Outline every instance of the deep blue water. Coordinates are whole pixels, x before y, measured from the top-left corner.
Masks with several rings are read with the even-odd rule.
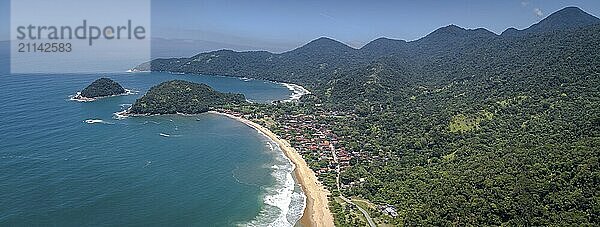
[[[259,80],[245,81],[235,78],[198,75],[173,75],[166,73],[125,73],[105,75],[13,75],[0,73],[0,226],[96,226],[101,225],[124,226],[209,226],[262,225],[269,223],[279,226],[296,222],[302,210],[303,198],[297,186],[291,180],[291,164],[273,144],[255,130],[241,123],[218,115],[134,117],[116,120],[112,114],[130,105],[151,87],[165,80],[180,79],[206,83],[220,91],[242,93],[250,100],[258,102],[286,99],[290,92],[282,85]],[[70,96],[101,76],[108,76],[129,89],[136,90],[138,94],[100,99],[94,102],[83,103],[69,100]],[[103,120],[94,124],[85,123],[88,119]]]

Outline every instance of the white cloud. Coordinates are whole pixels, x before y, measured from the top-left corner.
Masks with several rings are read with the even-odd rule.
[[[529,5],[529,1],[525,0],[522,0],[521,3],[522,6],[525,7]]]
[[[332,20],[336,20],[336,19],[328,14],[324,13],[319,13],[319,15],[328,19]]]
[[[541,17],[544,15],[544,14],[541,9],[537,8],[534,8],[533,11],[536,16]]]

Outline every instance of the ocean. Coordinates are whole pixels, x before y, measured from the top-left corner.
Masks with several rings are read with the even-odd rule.
[[[220,91],[242,93],[252,102],[268,102],[290,98],[290,91],[283,85],[267,81],[205,75],[175,75],[167,73],[124,73],[98,74],[36,75],[10,75],[4,69],[0,76],[0,226],[283,226],[292,226],[301,217],[305,201],[304,196],[292,177],[293,166],[273,142],[244,124],[220,115],[204,114],[193,116],[158,116],[115,119],[113,114],[126,108],[150,88],[165,80],[178,79],[205,83]],[[137,93],[131,95],[112,97],[86,103],[68,100],[74,94],[99,77],[109,77]]]

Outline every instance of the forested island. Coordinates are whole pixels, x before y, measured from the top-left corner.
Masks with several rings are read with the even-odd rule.
[[[100,78],[91,83],[91,84],[81,91],[80,96],[86,98],[97,98],[125,94],[126,90],[118,83],[109,78]]]
[[[157,59],[139,66],[137,70],[163,71],[248,77],[301,84],[313,93],[303,96],[299,102],[268,104],[249,104],[241,102],[237,105],[224,106],[221,110],[237,113],[263,125],[290,142],[302,155],[333,194],[330,205],[338,226],[366,226],[366,221],[356,207],[343,199],[349,198],[370,213],[378,224],[440,226],[456,225],[475,226],[501,225],[516,226],[600,226],[600,47],[600,20],[578,8],[568,6],[524,30],[508,29],[500,35],[484,29],[466,29],[453,25],[440,28],[420,39],[411,42],[383,38],[377,39],[358,49],[328,38],[320,38],[294,50],[278,54],[261,51],[238,52],[226,50],[203,53],[189,58]],[[141,111],[160,99],[153,98],[133,106]],[[168,105],[164,112],[178,112],[178,107]]]
[[[233,104],[241,104],[246,102],[244,95],[240,94],[222,93],[217,91],[205,84],[191,82],[180,80],[173,80],[161,83],[151,88],[144,96],[137,100],[128,111],[129,114],[142,115],[169,114],[197,114],[206,112],[213,108]]]

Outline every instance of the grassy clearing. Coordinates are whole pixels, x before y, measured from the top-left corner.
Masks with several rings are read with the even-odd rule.
[[[459,114],[455,115],[451,120],[449,124],[449,131],[455,133],[460,133],[478,130],[482,121],[487,121],[493,119],[493,113],[483,110],[476,114],[471,115]]]

